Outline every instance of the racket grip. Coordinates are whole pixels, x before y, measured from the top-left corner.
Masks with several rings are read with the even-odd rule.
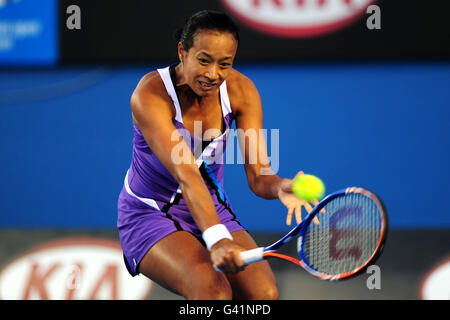
[[[260,247],[258,248],[249,250],[241,252],[240,255],[245,265],[246,265],[264,260],[263,259],[264,247]],[[213,265],[214,269],[219,272],[223,272],[215,265]]]
[[[241,252],[240,255],[246,266],[247,265],[253,263],[258,262],[263,260],[264,247],[260,247],[258,248],[249,250]]]

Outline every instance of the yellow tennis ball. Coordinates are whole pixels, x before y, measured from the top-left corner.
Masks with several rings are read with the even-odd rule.
[[[320,200],[324,195],[325,191],[325,187],[322,181],[318,177],[311,175],[307,174],[303,174],[294,179],[292,186],[292,190],[295,195],[306,201],[311,202],[315,200]]]

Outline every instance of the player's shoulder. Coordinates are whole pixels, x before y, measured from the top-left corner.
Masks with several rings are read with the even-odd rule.
[[[159,72],[155,70],[144,75],[139,81],[131,97],[132,101],[139,101],[144,100],[150,102],[149,99],[154,103],[159,101],[160,102],[169,102],[171,101]]]
[[[137,85],[135,89],[134,93],[141,94],[155,94],[162,93],[166,91],[161,76],[160,78],[159,71],[156,70],[149,72],[143,76],[142,76]]]
[[[232,90],[234,90],[240,92],[244,92],[249,89],[254,87],[253,81],[248,77],[242,73],[233,68],[234,69],[231,69],[230,73],[227,79],[227,89]]]
[[[231,103],[235,108],[246,105],[251,101],[255,101],[259,95],[258,91],[252,80],[248,77],[242,73],[234,69],[232,69],[226,81],[227,83],[227,90]]]
[[[156,110],[160,111],[165,108],[171,112],[170,104],[171,100],[168,94],[161,77],[158,71],[154,70],[144,75],[139,81],[131,97],[131,106],[133,111],[143,108],[148,111]]]

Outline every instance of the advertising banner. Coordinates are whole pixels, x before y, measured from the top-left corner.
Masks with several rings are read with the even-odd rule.
[[[58,46],[57,17],[57,0],[44,0],[40,1],[20,0],[0,0],[0,66],[23,65],[52,65],[57,62],[59,49]]]
[[[165,62],[176,60],[176,41],[173,36],[175,29],[182,25],[184,19],[201,10],[214,10],[227,12],[236,22],[240,30],[240,41],[236,62],[271,62],[338,61],[423,60],[448,59],[450,55],[450,30],[446,24],[447,14],[450,10],[450,2],[429,3],[417,0],[403,1],[369,0],[206,0],[184,1],[168,0],[163,2],[157,1],[107,1],[75,1],[61,0],[59,9],[61,25],[61,62],[65,64],[78,63],[132,63]],[[77,11],[67,10],[76,4]],[[67,23],[73,27],[67,28]]]

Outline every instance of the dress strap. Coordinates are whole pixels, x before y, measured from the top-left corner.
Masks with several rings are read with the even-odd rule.
[[[174,104],[176,113],[175,118],[178,122],[183,123],[181,109],[179,101],[173,84],[171,79],[169,67],[165,67],[167,68],[157,69],[162,79],[166,89]]]

